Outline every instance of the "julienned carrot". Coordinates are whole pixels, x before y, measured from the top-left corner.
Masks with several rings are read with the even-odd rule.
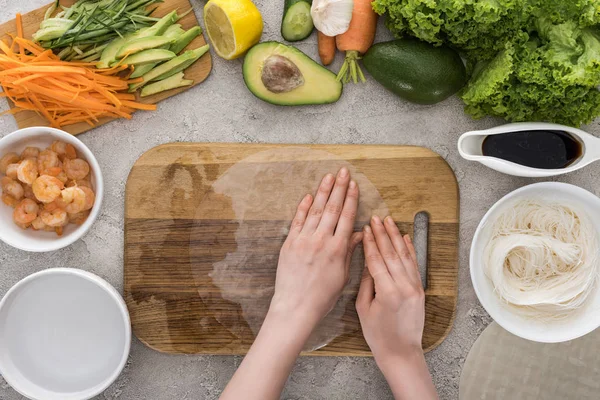
[[[47,119],[52,126],[59,128],[63,126],[82,122],[94,126],[103,118],[131,118],[131,114],[136,110],[155,110],[156,106],[136,102],[134,95],[126,92],[132,80],[118,74],[130,68],[126,65],[119,65],[109,69],[96,69],[95,63],[71,62],[63,61],[50,50],[45,50],[29,40],[23,38],[22,19],[17,14],[17,33],[10,46],[0,39],[0,84],[3,90],[0,97],[6,97],[12,101],[14,108],[3,113],[14,114],[21,111],[33,111]],[[15,52],[15,45],[19,46],[19,52]]]
[[[349,82],[351,79],[354,83],[358,83],[359,77],[362,82],[366,81],[364,76],[358,65],[358,61],[361,55],[367,51],[373,43],[375,36],[378,16],[373,10],[371,4],[372,0],[354,0],[352,16],[351,22],[348,30],[344,33],[336,36],[337,49],[346,52],[346,56],[345,61],[337,77],[337,81]]]
[[[17,13],[16,15],[17,35],[18,38],[23,38],[23,30],[22,17],[20,13]],[[23,54],[24,54],[24,49],[22,45],[20,43],[19,45],[20,53]]]
[[[326,35],[318,31],[318,44],[319,56],[323,65],[327,66],[327,65],[331,64],[335,56],[336,46],[336,41],[335,37]]]
[[[32,73],[53,74],[86,74],[86,70],[85,68],[66,66],[61,67],[59,66],[55,67],[47,66],[23,66],[25,67],[20,67],[8,69],[0,72],[0,76],[12,75],[27,74]]]

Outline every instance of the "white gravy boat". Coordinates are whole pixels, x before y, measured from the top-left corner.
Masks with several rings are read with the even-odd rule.
[[[465,132],[458,140],[458,149],[461,156],[467,160],[480,162],[490,168],[503,173],[516,176],[533,178],[554,176],[575,171],[595,161],[600,159],[600,139],[579,129],[558,124],[531,122],[524,123],[512,123],[485,130]],[[549,130],[566,132],[581,143],[582,149],[582,155],[566,168],[554,169],[543,169],[528,167],[498,158],[482,155],[482,149],[483,141],[487,136],[520,131],[532,131],[535,130]]]

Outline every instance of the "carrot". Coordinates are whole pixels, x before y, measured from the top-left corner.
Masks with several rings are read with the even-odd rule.
[[[23,30],[22,17],[20,13],[17,13],[16,16],[17,34],[17,38],[23,38]],[[22,45],[20,43],[19,45],[20,53],[23,54],[24,54],[24,49]]]
[[[326,66],[331,64],[335,56],[336,48],[336,41],[335,37],[328,36],[318,31],[318,44],[319,56],[321,60],[322,64]]]
[[[351,22],[348,30],[344,33],[336,36],[336,41],[337,49],[346,52],[345,61],[337,76],[337,80],[347,82],[351,80],[357,84],[359,79],[364,83],[366,80],[358,64],[361,55],[365,53],[373,43],[375,36],[378,16],[373,10],[371,4],[372,0],[354,0],[353,12]]]
[[[17,35],[8,35],[13,39],[10,45],[0,39],[0,85],[3,91],[0,96],[8,98],[15,107],[1,114],[15,114],[22,111],[33,111],[47,120],[51,126],[59,128],[66,125],[84,123],[94,126],[103,118],[132,118],[131,114],[137,110],[155,110],[157,106],[135,102],[135,95],[128,93],[129,83],[134,82],[123,74],[130,75],[129,65],[120,65],[107,69],[96,69],[95,63],[73,62],[63,61],[50,50],[45,50],[29,40],[23,38],[22,18],[17,15]],[[19,52],[13,50],[18,46]]]

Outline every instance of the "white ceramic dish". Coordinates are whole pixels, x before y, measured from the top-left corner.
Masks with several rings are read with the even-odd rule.
[[[98,276],[78,269],[58,268],[41,271],[26,277],[9,290],[0,303],[0,374],[20,394],[34,400],[82,400],[89,399],[103,392],[118,377],[126,363],[130,349],[131,335],[130,319],[125,303],[119,293],[109,284]]]
[[[473,131],[465,133],[458,139],[458,149],[461,156],[467,160],[479,162],[497,171],[510,175],[525,177],[549,177],[569,173],[584,167],[589,164],[600,159],[600,139],[585,132],[579,129],[562,125],[546,123],[529,122],[527,123],[513,123],[504,125],[481,131]],[[528,167],[498,158],[485,156],[482,153],[482,145],[486,136],[519,131],[527,131],[529,130],[553,130],[564,131],[570,134],[582,144],[582,156],[572,164],[566,168],[558,169],[541,169]]]
[[[94,205],[86,221],[80,226],[70,224],[65,227],[63,235],[59,237],[54,232],[35,231],[31,229],[24,230],[15,225],[13,221],[13,209],[0,202],[0,240],[19,249],[32,252],[45,252],[57,250],[73,243],[79,239],[89,230],[99,214],[103,198],[103,179],[99,164],[90,150],[77,138],[63,131],[54,128],[44,127],[32,127],[15,131],[0,139],[0,157],[10,152],[20,153],[26,146],[34,146],[44,149],[50,146],[56,139],[73,145],[81,158],[85,159],[89,163],[91,170],[91,180],[96,196]]]
[[[496,217],[513,204],[524,198],[541,198],[546,200],[563,202],[577,207],[587,213],[593,221],[600,221],[600,198],[579,187],[563,183],[553,182],[544,182],[523,187],[510,193],[497,202],[484,216],[477,229],[472,243],[470,257],[470,272],[473,285],[477,296],[482,305],[493,319],[506,330],[522,338],[538,342],[552,343],[568,341],[582,336],[594,330],[600,326],[600,284],[596,285],[595,291],[585,306],[568,317],[559,321],[548,322],[523,318],[504,304],[494,292],[493,284],[485,275],[482,262],[484,250],[491,236],[491,229]],[[600,238],[600,225],[596,224],[596,228]]]

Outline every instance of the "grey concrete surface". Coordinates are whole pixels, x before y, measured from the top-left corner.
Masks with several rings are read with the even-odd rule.
[[[139,156],[156,145],[175,141],[222,142],[399,144],[429,147],[442,155],[453,168],[460,184],[461,200],[459,302],[453,330],[445,341],[426,358],[442,400],[457,399],[461,368],[471,345],[491,320],[477,300],[469,278],[468,259],[470,243],[478,222],[493,203],[512,190],[535,181],[506,176],[460,158],[456,149],[457,138],[465,131],[498,125],[502,121],[489,119],[476,122],[463,113],[461,101],[455,97],[434,106],[419,106],[408,103],[392,95],[370,78],[367,84],[346,87],[340,101],[333,105],[289,108],[272,106],[257,99],[246,89],[242,76],[242,60],[224,61],[213,54],[213,72],[203,84],[161,103],[157,112],[137,112],[132,121],[117,121],[78,136],[95,154],[102,168],[106,184],[106,193],[101,215],[89,233],[81,240],[65,249],[47,254],[26,253],[0,243],[0,296],[19,280],[34,272],[53,267],[76,267],[96,273],[122,291],[123,282],[123,233],[124,191],[129,170]],[[161,354],[146,347],[134,338],[128,365],[117,381],[97,399],[118,400],[157,399],[216,399],[240,363],[241,357],[193,356],[177,356]],[[372,359],[342,357],[330,358],[305,357],[298,360],[281,398],[292,400],[393,399],[387,385]],[[283,1],[256,0],[265,22],[263,40],[280,40],[280,19]],[[599,195],[600,163],[556,180],[579,185]],[[0,0],[0,21],[12,19],[16,12],[25,12],[45,4],[50,0]],[[314,58],[318,57],[315,34],[296,46]],[[22,398],[0,378],[0,400],[14,400]],[[0,118],[0,137],[17,128],[10,116]],[[380,21],[377,41],[387,40],[391,36]],[[192,0],[196,14],[200,19],[205,1]],[[600,123],[583,128],[596,135],[600,134]],[[341,65],[342,56],[338,55],[332,69],[337,71]]]

